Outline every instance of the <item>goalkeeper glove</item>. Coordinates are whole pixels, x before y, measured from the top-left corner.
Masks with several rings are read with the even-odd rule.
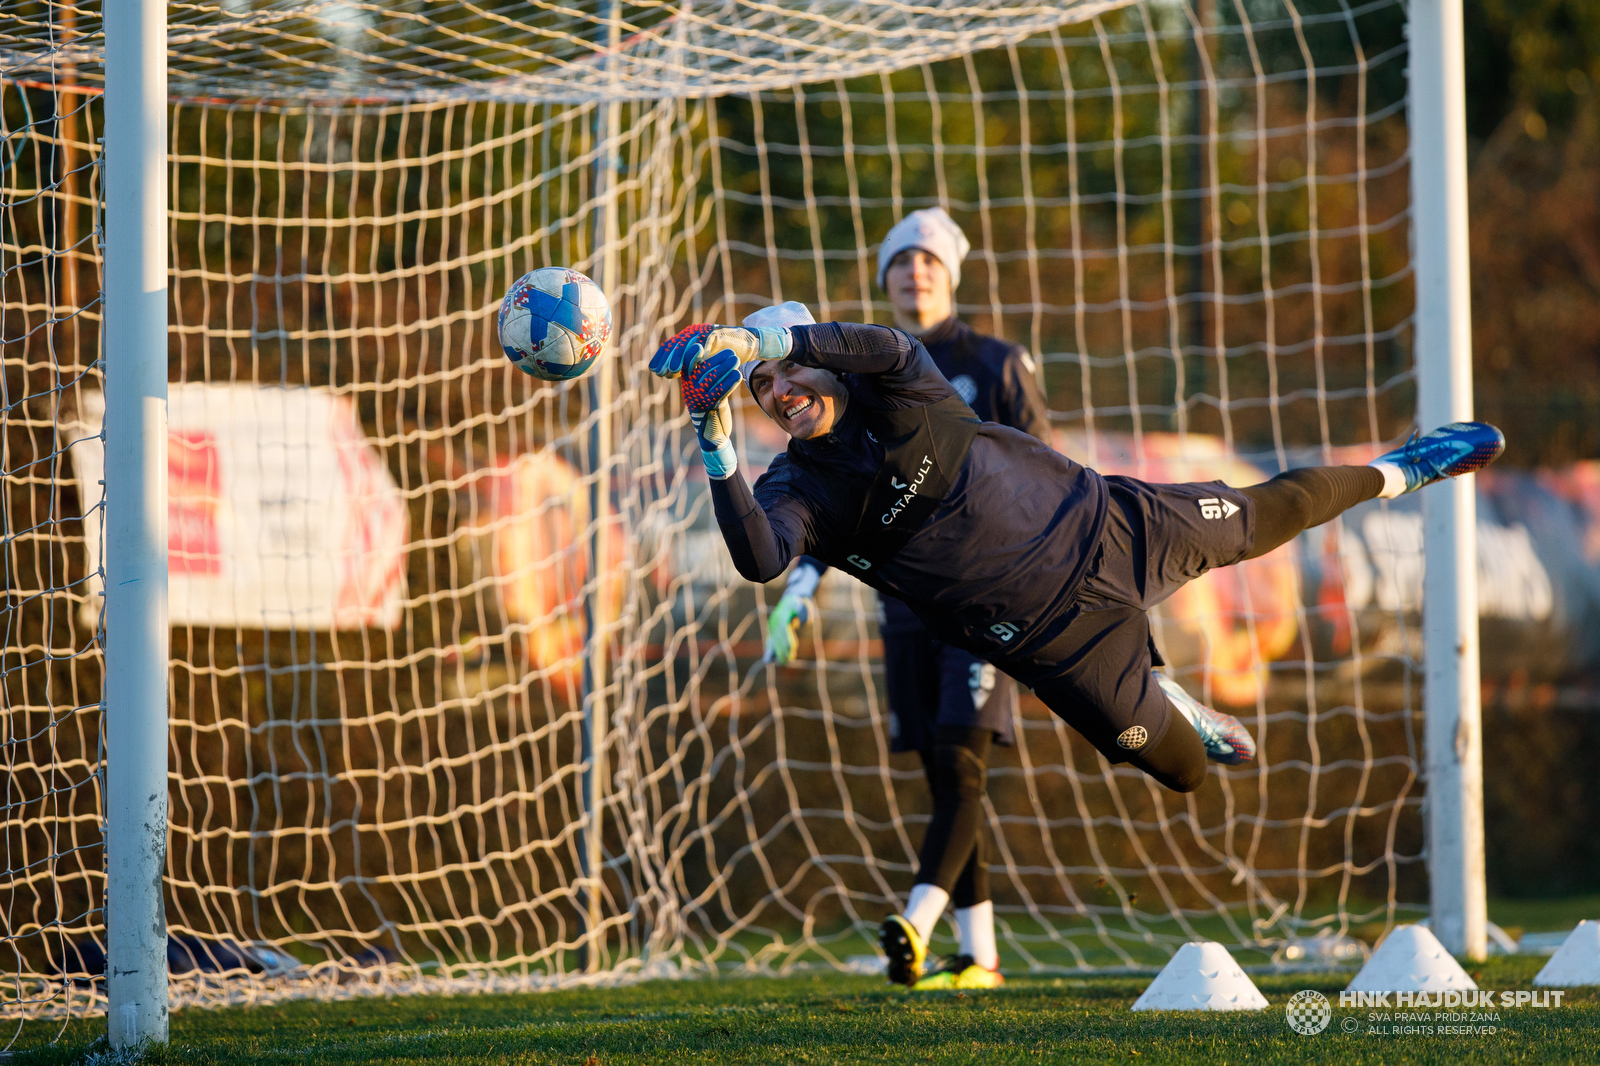
[[[706,355],[726,351],[732,353],[738,365],[761,359],[782,359],[792,350],[792,337],[787,327],[749,328],[700,324],[688,327],[661,345],[649,363],[650,372],[663,377],[676,377],[687,371]]]
[[[786,665],[793,659],[799,638],[799,629],[808,619],[814,604],[812,599],[820,579],[820,571],[802,560],[792,570],[784,593],[769,615],[764,655],[764,662]]]
[[[722,350],[694,364],[681,378],[680,390],[692,424],[696,430],[708,474],[713,480],[723,480],[733,475],[737,468],[737,458],[731,438],[732,410],[727,397],[739,385],[741,378],[737,361],[732,352]]]

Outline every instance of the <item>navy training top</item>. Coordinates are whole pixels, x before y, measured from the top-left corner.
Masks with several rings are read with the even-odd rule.
[[[953,314],[920,338],[936,366],[979,419],[1017,428],[1048,444],[1051,436],[1047,404],[1037,381],[1034,364],[1026,347],[979,333]],[[927,631],[908,607],[890,595],[881,597],[882,623],[884,633],[918,634]],[[824,572],[828,566],[813,557],[803,557],[799,562]]]
[[[1047,406],[1036,379],[1033,359],[1025,347],[994,337],[981,334],[953,315],[919,339],[942,374],[979,418],[1015,428],[1048,443],[1051,435]]]
[[[866,573],[846,569],[882,592],[903,600],[934,636],[988,658],[1015,658],[1042,648],[1065,627],[1072,598],[1094,556],[1104,526],[1108,497],[1104,479],[1019,430],[985,421],[944,500],[899,553]],[[807,553],[834,567],[844,563],[870,486],[885,456],[882,447],[868,435],[860,413],[866,408],[885,410],[924,406],[957,393],[922,344],[901,331],[880,326],[828,323],[791,328],[794,363],[838,372],[850,398],[832,433],[809,441],[793,440],[751,490],[741,474],[711,484],[717,520],[737,569],[746,579],[765,582],[779,576],[795,557]]]

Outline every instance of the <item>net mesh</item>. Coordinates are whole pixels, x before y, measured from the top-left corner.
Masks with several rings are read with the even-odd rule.
[[[812,0],[779,4],[741,0],[678,3],[498,4],[368,3],[357,0],[285,0],[256,4],[225,1],[182,5],[169,15],[169,81],[176,94],[195,97],[300,98],[323,95],[399,100],[480,98],[506,101],[583,102],[599,99],[667,99],[736,93],[893,69],[1013,43],[1035,31],[1121,7],[1127,0],[1069,0],[1065,3],[1005,3],[998,0],[936,0],[916,5],[894,0]],[[69,63],[85,79],[99,81],[104,59],[100,5],[19,4],[0,12],[0,68],[21,75]]]
[[[536,103],[475,84],[476,97],[289,104],[232,99],[174,103],[171,115],[172,831],[165,884],[178,1004],[404,989],[521,988],[703,970],[868,965],[877,921],[905,898],[931,804],[915,756],[891,755],[874,594],[841,574],[828,577],[797,668],[761,665],[761,626],[777,592],[738,579],[716,532],[696,442],[674,390],[644,370],[655,344],[691,321],[733,321],[776,300],[802,299],[822,318],[890,321],[875,279],[877,242],[906,211],[941,204],[972,237],[959,312],[1036,353],[1060,449],[1103,470],[1159,480],[1256,480],[1287,464],[1362,456],[1408,427],[1414,409],[1402,6],[1268,0],[1222,8],[1171,4],[1061,10],[984,8],[994,29],[896,56],[826,32],[825,4],[785,50],[702,67],[682,92],[553,91]],[[1039,970],[1150,966],[1196,935],[1233,944],[1246,961],[1335,958],[1421,896],[1415,601],[1391,589],[1419,550],[1375,511],[1383,537],[1338,523],[1259,561],[1206,577],[1157,612],[1157,640],[1189,689],[1242,717],[1262,741],[1262,759],[1181,798],[1101,758],[1029,696],[1021,702],[1017,746],[995,752],[988,797],[1004,965]],[[95,96],[36,81],[40,63],[73,61],[92,90],[94,43],[45,55],[10,14],[11,80],[3,84],[7,570],[5,675],[8,1001],[19,1014],[93,1005],[101,925],[98,772],[99,448]],[[538,265],[568,265],[601,278],[618,328],[612,354],[587,381],[546,385],[511,368],[495,340],[495,310],[510,281]],[[752,479],[783,444],[753,407],[739,411],[738,445]],[[302,69],[254,38],[237,53],[294,90]],[[851,32],[928,17],[885,4]],[[862,66],[805,67],[842,39]],[[288,34],[265,7],[234,20]],[[399,36],[384,61],[429,52]],[[729,34],[758,14],[730,4]],[[384,98],[380,75],[350,73]]]
[[[99,710],[104,674],[98,619],[100,600],[88,581],[102,563],[88,548],[84,525],[103,508],[103,486],[76,481],[70,455],[78,438],[76,412],[85,395],[98,394],[100,196],[97,143],[100,127],[99,97],[76,92],[69,78],[36,89],[0,88],[0,384],[3,393],[3,454],[0,458],[0,505],[4,510],[6,600],[3,609],[4,649],[0,656],[0,751],[6,782],[3,806],[6,982],[3,1001],[23,1013],[46,1013],[71,999],[74,986],[64,975],[83,968],[72,952],[75,941],[103,936],[100,772],[103,766]]]

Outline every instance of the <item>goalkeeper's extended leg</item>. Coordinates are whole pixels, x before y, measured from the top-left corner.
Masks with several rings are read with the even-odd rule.
[[[1256,524],[1254,544],[1245,559],[1256,558],[1275,549],[1305,530],[1328,522],[1349,508],[1371,499],[1396,497],[1444,479],[1479,470],[1500,455],[1505,445],[1503,433],[1484,422],[1452,423],[1424,435],[1414,436],[1407,444],[1376,459],[1368,466],[1313,467],[1291,470],[1263,484],[1239,490],[1255,504]]]
[[[1210,568],[1266,554],[1304,531],[1381,494],[1396,479],[1373,467],[1343,466],[1292,470],[1260,485],[1234,490],[1218,484],[1161,485],[1115,478],[1102,560],[1079,592],[1077,617],[1057,645],[1057,662],[1039,675],[1021,677],[1050,708],[1084,734],[1113,762],[1128,761],[1174,792],[1191,792],[1205,782],[1208,760],[1229,765],[1246,763],[1255,757],[1255,742],[1238,719],[1200,704],[1167,675],[1155,670],[1146,611]],[[1253,519],[1254,541],[1246,539]]]
[[[1110,762],[1130,762],[1176,792],[1192,791],[1205,781],[1207,759],[1229,765],[1251,759],[1255,743],[1238,720],[1200,704],[1164,675],[1154,673],[1147,611],[1210,569],[1259,557],[1366,500],[1392,497],[1483,467],[1503,450],[1504,438],[1496,428],[1482,423],[1454,423],[1418,437],[1369,465],[1294,469],[1261,484],[1237,490],[1218,482],[1164,485],[1108,476],[1111,500],[1100,553],[1076,594],[1075,613],[1067,629],[1030,659],[1006,668],[1056,713],[1086,737]]]

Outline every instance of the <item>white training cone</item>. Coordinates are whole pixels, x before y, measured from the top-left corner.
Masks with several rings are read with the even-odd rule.
[[[1190,942],[1182,947],[1133,1005],[1132,1010],[1254,1010],[1267,1008],[1267,1001],[1222,944],[1211,942]]]
[[[1406,925],[1395,928],[1376,950],[1347,987],[1348,991],[1376,992],[1391,991],[1459,991],[1476,990],[1476,984],[1427,928],[1417,925]]]
[[[1600,985],[1600,921],[1584,920],[1576,927],[1533,980],[1533,984],[1539,986],[1570,987]]]

